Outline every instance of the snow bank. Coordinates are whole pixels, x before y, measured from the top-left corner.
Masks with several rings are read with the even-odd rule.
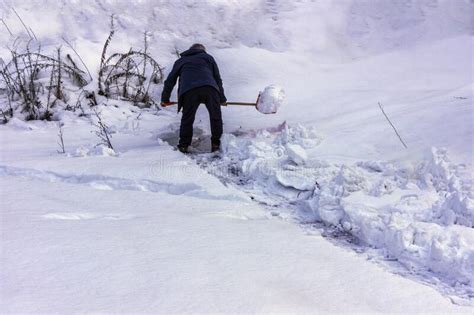
[[[334,164],[308,157],[306,150],[313,148],[322,140],[313,129],[285,124],[274,130],[264,130],[248,136],[238,138],[232,135],[224,135],[222,160],[214,163],[224,163],[224,169],[233,169],[235,185],[243,186],[257,201],[283,209],[298,205],[295,213],[280,213],[280,216],[296,219],[301,222],[320,221],[353,235],[366,244],[381,250],[383,254],[399,261],[418,273],[430,271],[454,288],[459,295],[469,297],[474,293],[474,217],[472,176],[465,165],[456,165],[449,161],[446,150],[434,148],[429,158],[416,166],[376,161],[364,161],[352,165]],[[226,181],[233,177],[226,174]]]
[[[110,14],[116,13],[118,37],[123,30],[128,30],[127,40],[134,43],[143,41],[140,35],[145,29],[152,33],[157,43],[173,54],[175,46],[181,50],[188,47],[190,42],[202,42],[212,47],[235,47],[242,45],[277,51],[286,50],[336,56],[344,54],[363,55],[382,52],[419,43],[471,32],[469,0],[445,1],[420,0],[416,1],[380,1],[374,2],[351,0],[300,1],[264,0],[217,1],[213,0],[187,1],[161,0],[158,5],[156,0],[128,1],[89,1],[87,6],[76,6],[74,2],[9,0],[0,3],[2,18],[15,36],[25,32],[21,23],[10,8],[14,7],[41,41],[50,42],[52,36],[59,38],[66,35],[73,40],[83,38],[102,43],[109,30]],[[6,43],[11,36],[5,31],[0,34],[0,41]],[[102,45],[98,45],[99,53]]]
[[[267,87],[261,92],[260,92],[258,101],[256,106],[258,111],[265,114],[272,114],[277,112],[280,107],[283,103],[285,97],[284,90],[280,87],[275,85],[271,85]]]
[[[461,192],[450,183],[464,180],[455,174],[448,178],[437,176],[433,169],[439,170],[439,151],[434,150],[432,160],[412,174],[403,169],[391,164],[381,164],[379,169],[367,168],[367,164],[361,163],[356,166],[342,166],[337,174],[317,189],[314,197],[305,201],[311,210],[315,219],[332,225],[357,237],[369,245],[383,249],[388,256],[395,258],[405,264],[433,271],[454,287],[468,295],[473,293],[474,277],[474,230],[463,225],[472,226],[472,203],[469,197],[473,191],[470,186]],[[464,196],[462,204],[457,197],[455,210],[443,205],[451,205],[453,196]],[[456,166],[447,164],[441,167],[445,171]],[[447,211],[450,221],[444,220]],[[432,184],[436,184],[443,188],[437,188]]]

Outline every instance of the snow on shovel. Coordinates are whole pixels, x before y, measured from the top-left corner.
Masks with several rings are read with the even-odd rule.
[[[281,87],[275,85],[271,85],[266,87],[263,91],[260,92],[255,103],[235,102],[227,102],[227,106],[228,105],[253,106],[260,112],[264,114],[275,114],[280,106],[283,104],[285,96],[284,91]]]
[[[285,96],[284,91],[281,87],[274,85],[270,85],[260,92],[255,103],[239,102],[227,102],[226,105],[247,106],[251,106],[256,108],[260,112],[264,114],[275,114],[284,101]],[[170,102],[168,106],[177,104],[177,102]]]

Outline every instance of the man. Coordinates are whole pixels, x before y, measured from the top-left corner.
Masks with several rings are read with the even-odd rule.
[[[194,119],[198,108],[201,103],[205,104],[210,116],[211,134],[211,153],[220,149],[220,138],[222,134],[222,119],[220,105],[225,105],[226,99],[218,67],[213,57],[206,53],[205,47],[201,44],[193,44],[190,49],[180,54],[182,56],[175,63],[164,84],[161,99],[161,105],[164,106],[170,105],[170,96],[178,77],[180,78],[178,89],[178,111],[183,110],[181,121],[178,150],[184,153],[187,153],[192,140]]]

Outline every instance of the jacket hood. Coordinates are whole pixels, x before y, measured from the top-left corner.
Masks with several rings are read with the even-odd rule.
[[[187,56],[194,55],[200,53],[205,53],[205,50],[201,49],[189,49],[187,50],[182,53],[180,53],[180,56]]]

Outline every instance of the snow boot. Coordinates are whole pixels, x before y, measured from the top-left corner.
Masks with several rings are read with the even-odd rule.
[[[188,146],[181,145],[177,145],[177,149],[182,153],[187,154],[185,153],[189,153]]]
[[[220,144],[214,143],[212,143],[211,146],[211,152],[215,152],[219,150],[220,148]]]

